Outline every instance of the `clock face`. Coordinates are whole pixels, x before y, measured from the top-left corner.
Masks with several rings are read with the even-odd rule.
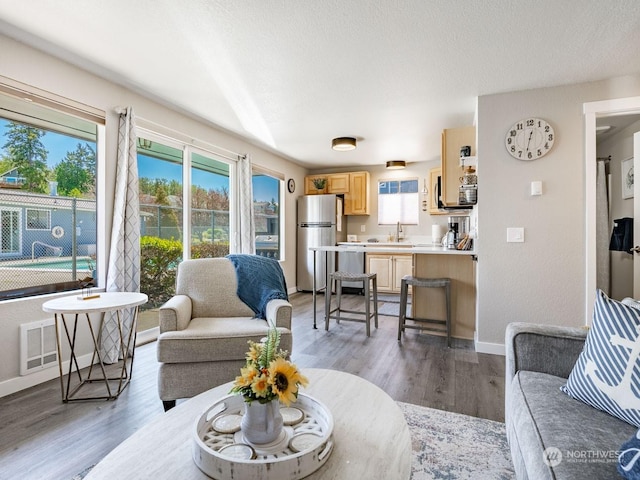
[[[543,156],[551,150],[555,139],[553,127],[544,120],[537,118],[527,118],[517,122],[508,130],[505,140],[505,145],[509,153],[515,158],[521,160],[534,160]]]
[[[292,193],[295,191],[295,182],[293,178],[289,179],[287,183],[288,189],[289,192]]]

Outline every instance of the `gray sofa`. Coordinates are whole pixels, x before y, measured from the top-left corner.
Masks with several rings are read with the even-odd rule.
[[[507,434],[516,475],[519,480],[570,479],[610,479],[621,478],[617,471],[617,451],[623,443],[636,433],[636,427],[570,397],[559,389],[565,383],[583,347],[587,333],[587,329],[520,323],[512,323],[507,327],[506,336],[505,418]],[[557,456],[557,451],[545,462],[542,454],[550,447],[557,448],[563,457]]]

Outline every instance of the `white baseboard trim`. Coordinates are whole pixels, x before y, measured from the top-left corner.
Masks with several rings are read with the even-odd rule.
[[[55,366],[27,375],[13,378],[0,383],[0,398],[17,392],[40,384],[53,379],[59,378],[59,369],[56,361]],[[84,368],[90,365],[92,354],[88,353],[77,358],[80,368]],[[68,372],[69,364],[69,360],[63,362],[63,372]]]
[[[505,348],[504,344],[500,344],[484,342],[479,342],[476,338],[475,343],[475,349],[477,353],[482,353],[498,355],[505,356]]]
[[[294,288],[288,288],[288,292],[287,290],[288,295],[293,295],[291,294],[297,293],[297,287],[292,287]]]

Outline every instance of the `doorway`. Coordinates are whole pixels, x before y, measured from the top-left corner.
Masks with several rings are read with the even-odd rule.
[[[597,281],[596,242],[597,203],[596,198],[597,144],[597,120],[601,118],[623,116],[640,115],[640,97],[625,98],[605,101],[585,103],[583,110],[585,117],[585,175],[586,225],[586,277],[585,308],[587,323],[591,321]],[[637,239],[640,232],[640,201],[638,192],[640,189],[636,181],[634,200],[634,228],[636,232],[634,245],[638,243]],[[634,257],[634,283],[633,294],[634,298],[640,298],[640,254],[636,253]],[[635,146],[636,167],[640,156],[638,145]]]

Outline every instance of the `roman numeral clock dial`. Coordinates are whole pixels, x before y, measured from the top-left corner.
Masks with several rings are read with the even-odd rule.
[[[516,159],[528,161],[540,158],[549,152],[553,146],[555,138],[553,127],[547,121],[537,118],[527,118],[517,122],[508,130],[505,140],[505,145],[509,153]]]

